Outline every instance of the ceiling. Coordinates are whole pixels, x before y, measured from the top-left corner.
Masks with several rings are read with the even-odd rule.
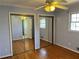
[[[4,5],[9,6],[14,6],[19,7],[23,7],[36,8],[34,7],[40,6],[45,4],[45,0],[0,0],[0,5],[2,5],[6,6]],[[79,0],[66,0],[69,2],[66,4],[71,4],[76,2],[79,1]]]

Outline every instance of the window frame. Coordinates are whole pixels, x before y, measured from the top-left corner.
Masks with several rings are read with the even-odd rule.
[[[69,15],[69,26],[68,26],[70,31],[77,32],[79,32],[79,30],[72,30],[71,27],[71,23],[76,23],[74,24],[79,23],[79,21],[72,21],[72,16],[71,18],[72,14],[79,14],[79,12],[70,12]],[[77,20],[77,17],[76,18]],[[76,26],[75,25],[75,27],[76,27]]]

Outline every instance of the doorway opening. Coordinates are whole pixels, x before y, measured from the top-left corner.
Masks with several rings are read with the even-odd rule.
[[[53,23],[54,19],[54,16],[39,16],[40,22],[40,47],[42,48],[50,45],[53,44],[53,35],[54,37],[53,31],[54,21]]]
[[[12,41],[13,51],[13,55],[19,54],[25,52],[29,50],[33,50],[34,48],[34,44],[35,46],[34,41],[34,15],[29,15],[15,14],[10,14],[11,25],[12,37]]]

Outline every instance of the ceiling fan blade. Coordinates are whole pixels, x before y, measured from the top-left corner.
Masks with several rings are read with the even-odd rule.
[[[67,1],[65,0],[54,0],[58,2],[63,2],[67,3]]]
[[[45,7],[45,5],[43,6],[37,7],[36,10],[38,10],[44,7]]]
[[[43,8],[49,4],[47,3],[44,5],[36,8],[36,10],[38,10],[42,8]]]
[[[66,10],[69,9],[65,6],[61,5],[55,5],[56,8],[58,8]]]

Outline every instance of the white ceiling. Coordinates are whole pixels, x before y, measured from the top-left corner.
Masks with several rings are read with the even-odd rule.
[[[24,7],[34,8],[38,6],[43,5],[45,2],[45,0],[0,0],[0,5],[6,5],[11,6]],[[79,1],[79,0],[66,0],[68,1],[68,5],[69,4]]]

